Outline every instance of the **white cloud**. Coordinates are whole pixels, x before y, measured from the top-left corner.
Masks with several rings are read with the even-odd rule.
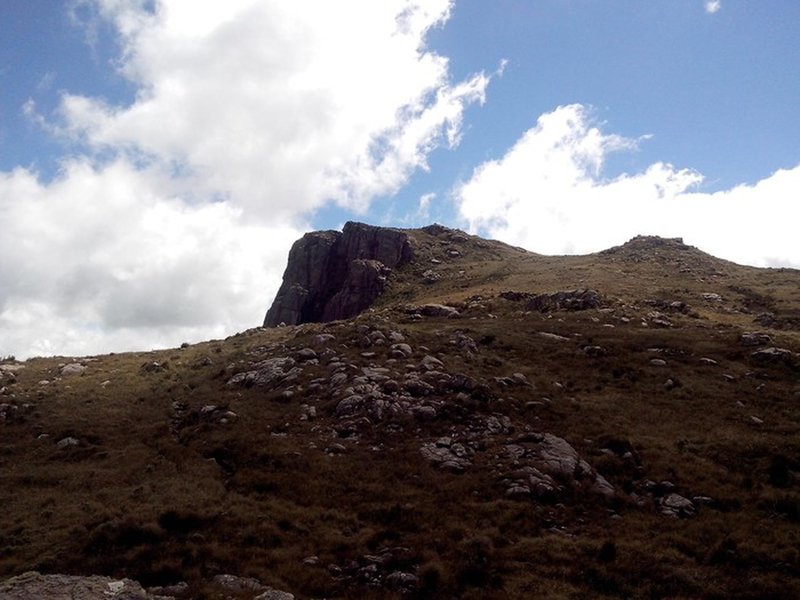
[[[714,14],[718,12],[721,8],[721,0],[707,0],[705,3],[705,9],[708,14]]]
[[[138,170],[122,159],[99,169],[80,159],[67,164],[61,177],[46,186],[23,168],[0,176],[0,215],[5,229],[0,241],[0,353],[20,356],[55,353],[78,354],[154,347],[221,336],[258,323],[268,298],[276,291],[286,258],[274,249],[287,247],[301,232],[289,226],[249,224],[243,212],[228,203],[189,204],[177,196],[164,195],[171,186],[168,175],[155,169]]]
[[[418,207],[416,215],[416,219],[425,221],[429,219],[430,215],[430,206],[432,202],[437,198],[437,194],[432,192],[424,194],[419,198]]]
[[[465,106],[483,102],[489,78],[481,73],[458,83],[450,80],[447,59],[426,49],[425,35],[448,19],[452,0],[325,1],[229,0],[223,3],[182,0],[74,0],[71,14],[87,27],[87,39],[96,41],[101,25],[115,31],[121,52],[114,65],[138,90],[130,106],[111,105],[101,98],[65,93],[55,114],[42,115],[31,100],[24,107],[27,117],[63,137],[83,153],[63,157],[63,170],[53,182],[42,182],[26,168],[0,174],[0,216],[5,231],[0,239],[0,354],[82,353],[168,345],[227,334],[259,323],[280,280],[289,245],[304,230],[311,211],[331,201],[349,209],[364,210],[373,197],[397,191],[435,148],[457,145]]]
[[[121,31],[124,57],[120,71],[139,87],[138,99],[129,107],[107,106],[102,99],[65,95],[60,108],[62,129],[83,139],[94,149],[127,149],[131,154],[179,164],[191,174],[193,189],[207,193],[222,190],[261,216],[287,218],[302,210],[310,210],[331,199],[348,208],[364,209],[372,196],[396,192],[414,168],[425,167],[427,154],[436,146],[457,144],[464,105],[483,101],[488,78],[481,73],[455,85],[448,80],[447,59],[424,49],[424,37],[449,16],[450,0],[416,2],[407,0],[326,2],[322,0],[299,0],[288,4],[274,0],[239,0],[221,3],[162,0],[153,14],[142,3],[96,0],[103,14]]]
[[[539,252],[549,254],[594,252],[623,242],[639,233],[684,237],[686,241],[724,258],[747,264],[800,266],[800,251],[793,228],[800,219],[800,204],[796,200],[796,191],[800,185],[800,167],[779,172],[760,182],[710,194],[691,191],[703,180],[698,172],[655,162],[643,171],[604,179],[602,166],[609,153],[636,149],[637,141],[602,132],[592,119],[591,112],[581,105],[562,106],[540,117],[536,126],[526,132],[502,158],[479,165],[468,180],[453,190],[460,216],[466,221],[470,230]]]

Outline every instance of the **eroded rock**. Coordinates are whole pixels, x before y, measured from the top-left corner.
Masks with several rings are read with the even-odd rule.
[[[295,243],[290,251],[282,285],[264,320],[264,327],[275,327],[282,323],[287,325],[343,319],[354,316],[371,305],[384,289],[389,270],[399,267],[413,260],[414,253],[409,236],[401,230],[372,226],[360,223],[347,222],[341,233],[336,231],[321,231],[308,233]]]

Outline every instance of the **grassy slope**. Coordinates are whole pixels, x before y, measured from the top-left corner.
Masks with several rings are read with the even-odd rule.
[[[800,272],[788,270],[756,270],[721,261],[676,244],[633,243],[611,252],[583,257],[543,257],[460,234],[415,232],[418,261],[397,275],[379,305],[353,321],[251,332],[178,350],[95,357],[81,376],[60,377],[58,358],[29,360],[0,400],[19,407],[0,432],[0,577],[28,570],[125,575],[149,584],[189,580],[198,597],[214,597],[205,582],[217,572],[253,576],[303,597],[387,597],[387,591],[356,588],[353,581],[333,578],[327,569],[388,547],[404,547],[392,567],[420,574],[420,597],[481,597],[790,598],[800,596],[800,465],[800,376],[791,365],[756,365],[737,340],[741,331],[767,330],[776,345],[800,352]],[[366,427],[357,439],[338,438],[332,413],[337,401],[309,384],[328,375],[324,365],[304,369],[302,388],[288,401],[279,390],[231,388],[224,383],[250,362],[302,348],[321,331],[335,334],[334,350],[356,364],[385,364],[385,348],[373,347],[376,357],[362,358],[357,325],[402,332],[421,358],[423,345],[450,369],[486,381],[521,371],[533,387],[496,388],[493,402],[453,408],[428,423],[405,418]],[[492,463],[504,440],[494,440],[463,476],[439,472],[426,463],[418,447],[468,422],[472,414],[509,416],[517,433],[527,428],[563,436],[622,492],[611,507],[579,496],[554,504],[506,499]],[[502,291],[543,292],[592,287],[604,294],[604,309],[578,312],[527,313],[523,303],[499,298]],[[683,495],[713,498],[693,519],[673,519],[630,500],[645,480],[670,480]],[[433,301],[460,305],[464,318],[411,320],[403,305]],[[654,308],[645,300],[686,301],[689,314],[666,313],[674,327],[642,326]],[[199,408],[210,404],[231,409],[238,417],[225,424],[201,418]],[[638,459],[635,465],[601,450],[615,443],[632,446]],[[476,341],[478,353],[466,354],[449,342],[457,330]],[[757,312],[774,312],[782,330],[752,324]],[[303,402],[318,407],[317,420],[299,420]],[[421,284],[421,273],[431,267],[443,276],[435,284]],[[586,345],[602,345],[607,354],[592,359],[581,350]],[[188,417],[175,429],[175,403],[183,403]],[[80,445],[60,450],[55,442],[73,435]],[[544,338],[540,331],[565,335],[567,342]],[[153,371],[141,368],[155,360],[167,368]],[[703,300],[706,292],[720,293],[722,302]],[[324,452],[336,442],[345,446],[341,454]],[[303,565],[303,557],[319,556],[318,566]],[[663,385],[669,377],[681,384],[670,391]],[[650,364],[655,356],[667,361],[666,367]]]

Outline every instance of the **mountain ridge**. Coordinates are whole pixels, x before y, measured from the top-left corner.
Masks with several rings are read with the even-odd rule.
[[[543,256],[437,225],[405,231],[414,256],[385,274],[381,294],[351,318],[245,330],[230,337],[167,350],[75,358],[38,358],[0,363],[0,503],[0,595],[24,594],[28,586],[90,585],[100,599],[124,583],[151,596],[206,599],[299,598],[554,598],[575,597],[794,598],[800,593],[800,355],[800,272],[742,266],[722,261],[673,239],[639,237],[614,249],[583,256]],[[381,261],[357,251],[341,251],[348,261]],[[336,296],[328,290],[317,308]]]

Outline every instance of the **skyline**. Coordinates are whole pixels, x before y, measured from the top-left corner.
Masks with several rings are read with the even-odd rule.
[[[760,5],[732,0],[641,3],[507,0],[489,12],[478,0],[411,2],[283,3],[263,0],[225,2],[79,0],[60,3],[10,0],[0,10],[0,209],[5,227],[0,246],[0,355],[85,354],[172,346],[227,335],[258,324],[278,288],[290,244],[307,230],[339,228],[347,219],[408,228],[436,221],[547,254],[585,253],[620,244],[637,234],[677,236],[709,253],[746,265],[800,267],[795,228],[800,219],[800,43],[792,26],[800,21],[800,5],[787,1]]]

